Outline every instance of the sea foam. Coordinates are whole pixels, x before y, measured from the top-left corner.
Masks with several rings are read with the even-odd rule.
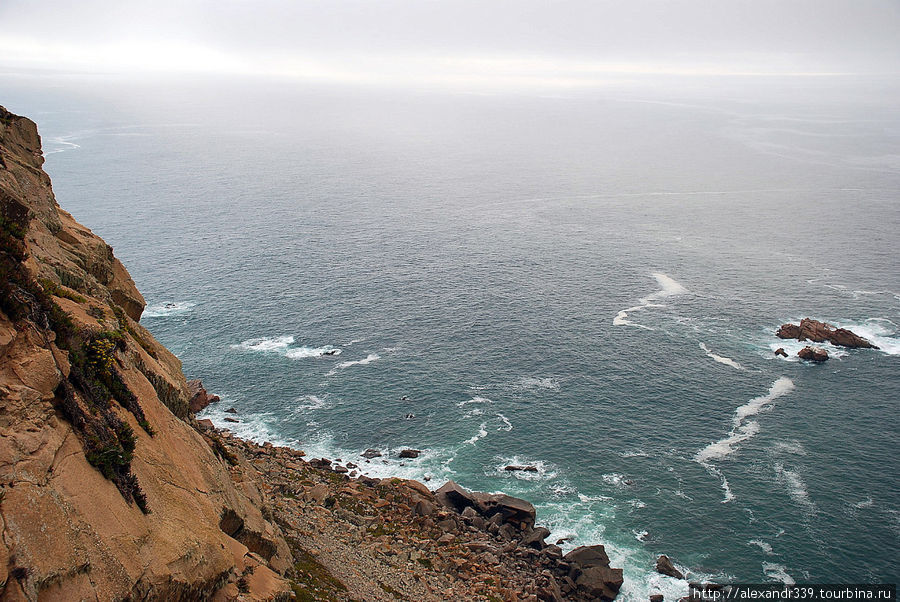
[[[695,455],[695,460],[702,464],[707,464],[712,461],[721,459],[734,452],[738,444],[749,439],[758,433],[760,428],[759,423],[748,419],[766,409],[778,398],[788,393],[794,389],[794,383],[787,377],[781,377],[774,382],[766,395],[754,398],[736,409],[732,421],[733,427],[728,436],[716,442],[710,444]]]
[[[146,307],[141,318],[159,318],[188,313],[196,304],[192,302],[161,302]]]
[[[688,292],[686,288],[669,276],[660,272],[651,273],[661,288],[660,290],[648,296],[638,300],[639,304],[619,311],[613,320],[613,325],[620,326],[632,326],[650,330],[654,329],[628,320],[629,314],[639,311],[649,307],[665,307],[665,305],[658,302],[659,300],[678,295],[684,294]]]
[[[739,370],[742,370],[743,368],[739,363],[729,358],[715,354],[702,342],[698,345],[705,353],[705,354],[716,362],[726,365]]]

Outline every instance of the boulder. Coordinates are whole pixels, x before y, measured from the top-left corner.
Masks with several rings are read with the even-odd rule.
[[[676,569],[674,565],[666,555],[660,555],[656,564],[656,571],[661,574],[673,577],[677,579],[684,579],[684,575]]]
[[[795,339],[800,341],[825,342],[830,342],[834,345],[852,348],[870,348],[879,349],[873,343],[849,330],[841,328],[836,328],[829,324],[808,318],[804,318],[799,325],[789,324],[782,325],[776,333],[777,337],[784,339]]]
[[[601,566],[596,566],[583,569],[575,581],[577,587],[588,595],[596,599],[605,600],[613,600],[616,596],[623,583],[623,569],[617,569]]]
[[[829,359],[828,353],[823,349],[817,347],[807,346],[798,352],[798,357],[805,360],[815,362],[823,362]]]
[[[237,410],[234,408],[232,407],[225,410],[225,413],[236,414],[237,414]]]
[[[435,499],[442,505],[460,513],[464,511],[466,507],[471,507],[483,517],[498,520],[497,524],[504,523],[510,524],[517,529],[530,531],[534,526],[536,513],[533,505],[524,500],[503,494],[490,494],[468,491],[451,480],[435,492]]]
[[[542,527],[536,527],[521,540],[521,545],[539,550],[543,549],[546,545],[544,539],[550,535],[549,529]]]
[[[400,451],[399,458],[417,458],[421,454],[421,450],[411,449],[405,449]]]
[[[581,568],[585,568],[595,566],[609,566],[610,561],[603,545],[593,545],[589,546],[581,546],[572,550],[564,556],[564,559],[574,566]]]
[[[663,602],[664,598],[665,597],[661,594],[654,594],[649,597],[649,602]]]
[[[773,353],[777,356],[786,357],[788,357],[788,355],[784,348],[779,348]]]
[[[377,457],[381,457],[383,455],[377,450],[369,448],[360,455],[365,458],[370,459]]]

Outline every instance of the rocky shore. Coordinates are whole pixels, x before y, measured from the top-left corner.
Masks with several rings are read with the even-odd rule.
[[[622,569],[612,568],[602,546],[580,547],[564,555],[558,546],[544,541],[550,531],[535,525],[535,510],[527,501],[503,495],[470,492],[450,481],[435,493],[414,480],[350,478],[348,466],[320,458],[307,460],[301,451],[249,443],[194,417],[196,412],[216,400],[198,382],[186,382],[179,360],[139,324],[145,301],[110,246],[58,206],[46,173],[35,123],[0,109],[0,600],[521,600],[597,600],[614,598],[622,584]]]

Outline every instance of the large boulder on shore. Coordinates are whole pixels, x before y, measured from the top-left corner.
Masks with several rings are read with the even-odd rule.
[[[536,513],[534,506],[525,500],[502,494],[491,494],[469,491],[450,480],[435,492],[435,498],[442,505],[461,513],[468,507],[472,508],[483,517],[488,518],[498,515],[504,523],[510,524],[521,530],[530,531],[534,528]]]
[[[776,333],[777,337],[784,339],[795,339],[800,341],[825,342],[830,342],[834,345],[852,348],[870,348],[879,349],[873,343],[849,330],[841,328],[836,328],[829,324],[808,318],[804,318],[799,325],[787,324],[782,325]]]
[[[608,556],[603,545],[594,545],[590,546],[581,546],[571,551],[563,557],[570,567],[569,575],[574,581],[580,595],[577,599],[590,599],[611,600],[615,598],[623,583],[623,569],[610,568]]]
[[[677,569],[669,558],[665,555],[660,555],[656,564],[656,571],[661,574],[673,577],[677,579],[684,579],[684,575]]]
[[[201,411],[211,404],[220,401],[219,397],[215,395],[210,395],[204,387],[199,379],[186,381],[190,397],[189,404],[190,412],[195,414]]]

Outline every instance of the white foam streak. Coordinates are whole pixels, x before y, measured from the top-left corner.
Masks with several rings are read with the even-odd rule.
[[[639,299],[639,304],[635,306],[619,311],[613,320],[613,325],[620,326],[632,326],[654,331],[654,329],[628,320],[629,314],[651,307],[665,307],[664,304],[656,303],[656,301],[670,297],[683,294],[689,292],[686,288],[669,276],[660,272],[651,273],[661,288],[660,290],[646,297]]]
[[[776,478],[787,486],[788,493],[792,500],[810,510],[815,510],[815,504],[811,501],[806,484],[798,472],[785,469],[781,463],[775,463]]]
[[[762,567],[766,577],[779,581],[787,585],[795,585],[795,580],[786,572],[786,568],[785,566],[772,563],[763,563]]]
[[[702,342],[698,345],[705,353],[705,354],[716,362],[726,365],[739,370],[742,370],[743,368],[739,363],[729,358],[715,354]]]
[[[248,339],[238,344],[230,346],[233,348],[247,351],[262,352],[281,352],[294,342],[294,336],[287,335],[287,336]]]
[[[765,409],[769,408],[775,399],[790,392],[795,388],[793,383],[788,377],[781,377],[774,382],[766,395],[754,398],[736,409],[733,421],[733,427],[728,436],[718,441],[711,443],[695,455],[694,460],[702,465],[713,475],[720,479],[722,488],[725,493],[724,503],[732,501],[734,496],[725,477],[711,462],[720,460],[733,453],[739,444],[751,438],[759,432],[760,428],[759,422],[747,419],[756,415]]]
[[[484,422],[482,422],[479,428],[479,432],[475,436],[463,442],[466,444],[474,445],[477,441],[487,436],[488,432],[486,429],[487,424]]]
[[[288,359],[300,359],[312,357],[331,356],[336,356],[341,354],[341,350],[328,346],[315,348],[311,347],[300,347],[287,350],[284,354]]]
[[[498,431],[502,430],[507,432],[513,430],[513,425],[506,416],[500,413],[497,413],[497,417],[503,422],[503,425],[497,428]]]
[[[336,365],[335,368],[329,371],[328,375],[332,375],[336,373],[337,370],[342,370],[355,365],[367,365],[381,358],[379,355],[372,353],[365,358],[358,360],[353,360],[342,362]]]
[[[476,403],[480,404],[484,403],[485,404],[489,404],[494,403],[490,399],[483,397],[479,396],[475,396],[467,400],[456,403],[457,407],[462,407],[469,404],[476,404]]]

